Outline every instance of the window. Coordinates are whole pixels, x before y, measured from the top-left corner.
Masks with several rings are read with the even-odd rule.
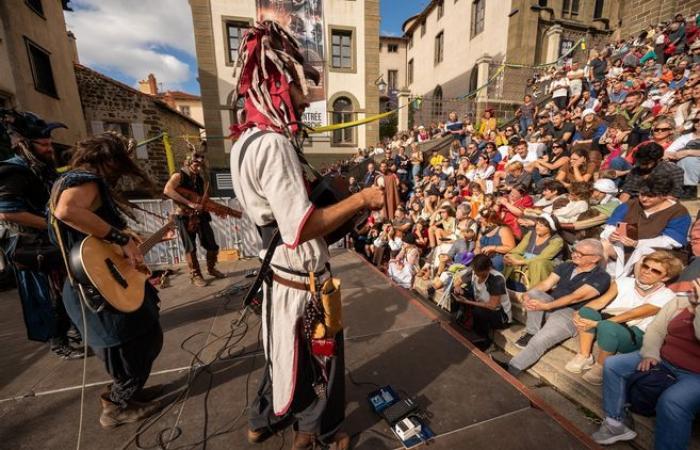
[[[541,7],[547,7],[548,3],[548,1],[546,0],[538,0],[538,5]]]
[[[191,112],[190,107],[189,105],[180,105],[178,108],[180,112],[184,115],[189,116],[191,116]]]
[[[394,91],[397,89],[398,81],[398,70],[388,70],[387,79],[388,77],[388,86],[389,92]]]
[[[126,137],[131,137],[129,122],[106,122],[106,120],[103,124],[103,129],[105,132],[110,131],[116,132],[121,134]]]
[[[444,2],[443,0],[439,0],[437,6],[437,19],[439,20],[444,14]]]
[[[562,16],[566,18],[575,18],[579,13],[579,6],[580,0],[563,0]]]
[[[435,89],[433,95],[432,116],[433,116],[432,120],[438,121],[442,119],[443,109],[443,95],[442,91],[441,86],[438,85]]]
[[[605,0],[596,0],[595,3],[594,9],[594,13],[593,17],[594,19],[598,19],[603,17],[604,1]]]
[[[352,69],[353,65],[352,60],[352,31],[346,30],[332,30],[332,56],[331,67],[339,69]]]
[[[381,41],[379,44],[379,51],[381,52],[383,48],[383,44]]]
[[[408,47],[409,49],[413,47],[413,35],[412,33],[408,35]]]
[[[246,31],[250,25],[248,22],[238,21],[225,21],[226,31],[226,35],[227,55],[228,59],[227,64],[232,65],[237,63],[238,59],[238,52],[242,38]]]
[[[36,90],[47,95],[58,98],[58,95],[52,70],[50,58],[50,53],[45,50],[25,37],[25,43],[27,48],[29,61],[31,67],[34,84]]]
[[[346,97],[340,97],[332,103],[332,123],[335,124],[350,122],[353,120],[353,109],[352,102]],[[354,127],[332,131],[332,143],[335,145],[350,145],[354,144]]]
[[[388,52],[391,53],[397,53],[398,51],[398,45],[396,44],[388,44],[387,47]]]
[[[438,64],[443,61],[444,51],[444,31],[438,34],[435,38],[435,43],[434,64]]]
[[[479,34],[484,31],[485,11],[485,0],[474,0],[472,4],[471,19],[471,38]]]
[[[421,22],[420,27],[421,37],[425,35],[426,31],[426,22],[424,18]]]
[[[407,69],[407,84],[409,84],[409,85],[413,83],[413,77],[414,63],[413,59],[408,60]]]
[[[44,13],[43,6],[41,0],[25,0],[25,3],[36,13],[42,17],[44,17]]]

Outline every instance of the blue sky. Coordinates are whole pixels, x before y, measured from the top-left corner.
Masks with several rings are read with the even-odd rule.
[[[380,29],[382,35],[401,35],[401,26],[405,20],[421,11],[431,0],[381,0],[380,5],[381,24]]]
[[[71,0],[71,6],[75,12],[65,12],[67,26],[76,36],[81,63],[133,87],[137,86],[138,80],[146,78],[149,73],[154,73],[162,90],[181,90],[199,95],[199,85],[197,81],[197,67],[191,11],[188,0]],[[428,4],[430,0],[381,0],[381,19],[380,32],[384,35],[401,35],[401,25],[409,17],[419,12]]]

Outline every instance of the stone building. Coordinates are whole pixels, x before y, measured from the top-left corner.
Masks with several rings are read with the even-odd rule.
[[[379,36],[379,79],[386,83],[386,87],[383,93],[380,90],[380,110],[385,110],[396,106],[396,97],[399,91],[406,88],[407,83],[406,76],[406,59],[407,41],[404,37],[398,36]]]
[[[449,111],[479,113],[487,107],[495,108],[501,117],[511,117],[516,106],[522,101],[526,80],[534,74],[530,69],[506,69],[499,76],[496,72],[504,61],[531,66],[555,61],[582,37],[592,46],[611,35],[613,25],[619,21],[619,9],[616,1],[608,0],[432,0],[422,12],[406,20],[403,26],[404,37],[408,40],[406,69],[407,85],[411,95],[424,97],[423,107],[414,115],[417,121],[429,122],[443,120]],[[489,86],[466,99],[461,98],[490,81]],[[585,58],[585,53],[579,51],[574,58]]]
[[[377,86],[379,72],[379,0],[300,2],[278,2],[270,0],[190,0],[193,18],[204,118],[213,163],[218,167],[229,167],[228,154],[233,142],[213,137],[228,136],[230,126],[236,119],[231,103],[233,88],[233,73],[237,58],[238,45],[244,32],[259,16],[256,4],[268,5],[269,9],[261,7],[260,11],[276,11],[279,17],[280,8],[287,8],[280,20],[307,38],[303,44],[311,56],[322,63],[323,75],[318,99],[313,101],[303,120],[308,123],[322,125],[359,119],[376,114],[379,109],[379,94]],[[305,149],[307,153],[332,155],[353,153],[358,147],[373,145],[378,141],[379,124],[372,123],[365,126],[312,136]],[[309,13],[305,9],[314,8],[320,10]],[[309,27],[310,20],[317,21]]]
[[[202,103],[200,97],[196,95],[181,91],[166,90],[161,92],[156,78],[151,72],[147,78],[138,82],[139,91],[157,97],[162,100],[172,108],[178,110],[183,114],[190,117],[199,123],[204,125],[204,119]]]
[[[75,64],[75,72],[86,126],[91,135],[111,130],[133,138],[139,143],[167,131],[175,158],[176,167],[180,166],[189,149],[184,136],[199,136],[202,125],[190,117],[171,107],[160,99],[142,92],[82,65]],[[169,177],[164,143],[162,139],[157,139],[147,145],[136,147],[136,160],[146,171],[158,187],[162,188]],[[145,195],[148,193],[138,192],[136,186],[129,186],[133,195]],[[192,143],[198,143],[198,139],[194,138]]]
[[[669,21],[673,18],[675,14],[680,13],[687,17],[700,11],[700,0],[619,0],[620,14],[620,20],[619,24],[620,36],[625,38],[637,34],[643,29],[663,21]]]
[[[10,107],[35,113],[49,121],[62,121],[69,129],[57,129],[52,133],[58,152],[86,136],[86,130],[73,67],[74,57],[72,36],[67,32],[63,12],[69,9],[68,0],[0,0],[0,107]]]

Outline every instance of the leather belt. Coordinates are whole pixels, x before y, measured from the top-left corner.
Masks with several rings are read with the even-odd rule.
[[[311,292],[313,291],[311,285],[305,282],[295,281],[284,278],[274,273],[273,272],[272,279],[273,281],[284,286],[299,290]],[[320,290],[318,286],[315,290],[317,292]]]

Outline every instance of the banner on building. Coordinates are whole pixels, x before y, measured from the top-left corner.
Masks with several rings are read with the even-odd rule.
[[[321,127],[327,125],[327,114],[325,90],[324,55],[325,45],[322,0],[257,0],[257,10],[258,20],[274,20],[286,27],[299,42],[306,61],[310,62],[321,74],[319,86],[309,83],[309,96],[310,106],[306,110],[302,118],[303,122],[314,128]]]

